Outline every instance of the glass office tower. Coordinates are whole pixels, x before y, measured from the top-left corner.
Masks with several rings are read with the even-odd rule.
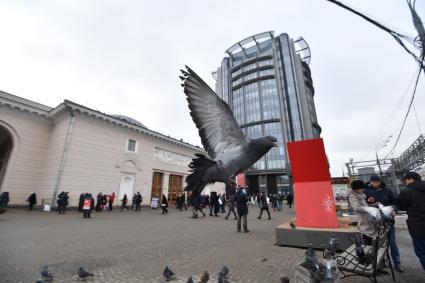
[[[229,55],[222,59],[221,65],[213,75],[216,80],[216,92],[231,108],[237,121],[249,139],[269,135],[275,136],[278,140],[279,147],[273,148],[246,173],[246,182],[251,194],[261,191],[271,193],[291,191],[290,170],[286,146],[286,142],[316,138],[320,137],[321,129],[317,121],[314,103],[314,90],[309,66],[310,58],[310,50],[305,40],[301,38],[294,40],[284,33],[277,37],[271,32],[266,32],[254,35],[236,43],[225,52]]]

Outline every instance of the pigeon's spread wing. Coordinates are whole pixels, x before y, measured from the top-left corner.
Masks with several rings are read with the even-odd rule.
[[[217,96],[213,90],[194,72],[188,66],[186,71],[181,70],[184,76],[180,78],[183,80],[184,93],[186,94],[191,116],[199,131],[202,143],[209,156],[213,159],[221,153],[233,147],[236,147],[246,142],[246,138],[236,121],[231,110],[227,104]]]

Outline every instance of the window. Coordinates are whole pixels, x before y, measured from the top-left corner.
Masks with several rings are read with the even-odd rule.
[[[136,152],[136,141],[131,139],[128,139],[127,146],[127,151],[132,152]]]
[[[270,79],[268,80],[264,80],[260,81],[261,92],[262,94],[263,114],[263,118],[267,120],[268,119],[279,119],[280,117],[279,100],[276,83],[274,79]]]
[[[278,147],[274,147],[266,154],[267,164],[267,168],[270,169],[285,168],[285,153],[283,141],[283,135],[281,129],[280,123],[279,122],[277,123],[268,123],[264,125],[264,134],[273,136],[277,138],[277,141]]]
[[[257,121],[261,120],[261,109],[259,93],[258,84],[257,82],[243,86],[245,87],[243,87],[245,98],[246,123],[256,122]]]

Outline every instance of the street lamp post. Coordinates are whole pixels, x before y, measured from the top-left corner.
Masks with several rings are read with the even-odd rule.
[[[375,155],[377,163],[379,169],[379,173],[382,178],[383,173],[382,172],[382,170],[380,160],[378,156],[378,152],[382,149],[387,146],[387,144],[390,140],[392,137],[392,135],[389,136],[379,143],[377,145],[375,148]]]

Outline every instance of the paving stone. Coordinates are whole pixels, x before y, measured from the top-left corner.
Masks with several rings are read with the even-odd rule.
[[[35,282],[40,276],[42,266],[47,265],[54,274],[57,282],[77,282],[77,269],[82,266],[94,274],[95,278],[86,282],[163,282],[162,272],[167,264],[177,275],[177,279],[169,282],[186,282],[188,277],[193,276],[195,283],[206,269],[211,275],[211,282],[216,282],[218,272],[225,263],[230,269],[229,282],[279,282],[280,276],[285,275],[293,279],[295,265],[303,259],[305,251],[297,248],[279,247],[275,245],[275,227],[295,216],[293,209],[287,209],[283,212],[272,211],[272,220],[257,220],[259,210],[251,205],[248,220],[249,233],[237,233],[235,220],[224,220],[225,213],[215,217],[192,219],[190,211],[179,211],[171,209],[169,215],[162,215],[160,211],[144,207],[141,212],[111,212],[93,213],[92,219],[84,219],[80,213],[71,210],[64,215],[44,212],[10,209],[7,213],[0,215],[0,282]],[[425,282],[425,275],[413,251],[410,237],[406,229],[396,230],[403,263],[406,272],[402,275],[396,274],[398,282]],[[356,277],[342,282],[369,282]],[[379,277],[379,282],[390,282],[390,276]]]

